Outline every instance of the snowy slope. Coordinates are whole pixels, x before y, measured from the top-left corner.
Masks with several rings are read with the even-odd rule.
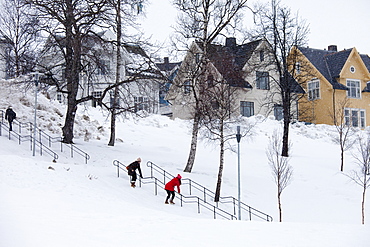
[[[145,164],[151,160],[172,174],[181,173],[183,177],[190,178],[214,190],[218,168],[218,146],[201,140],[192,174],[182,173],[186,161],[190,140],[190,122],[153,115],[145,119],[135,118],[118,121],[117,140],[115,147],[107,147],[109,132],[109,119],[102,110],[80,107],[78,112],[75,139],[76,145],[90,154],[91,159],[86,165],[81,157],[73,159],[65,155],[56,163],[52,163],[50,156],[33,156],[27,144],[18,145],[15,141],[0,136],[0,247],[49,246],[229,246],[237,245],[254,246],[370,246],[369,227],[361,225],[361,188],[353,183],[339,171],[339,149],[329,138],[335,133],[330,126],[306,126],[298,123],[291,127],[292,155],[290,162],[294,169],[293,180],[283,193],[283,223],[278,223],[276,190],[264,152],[273,129],[281,127],[281,123],[268,119],[256,125],[253,138],[244,138],[241,142],[242,188],[242,201],[272,216],[275,222],[213,220],[208,214],[198,214],[193,206],[165,205],[163,190],[155,197],[153,185],[146,185],[133,189],[129,187],[129,179],[125,173],[119,179],[112,163],[116,158],[127,165],[139,156],[143,159],[142,168],[145,177],[150,173]],[[20,121],[33,121],[32,92],[11,87],[2,87],[0,91],[0,108],[5,110],[8,105],[12,105]],[[51,134],[59,135],[63,120],[64,107],[55,102],[50,102],[39,94],[38,123]],[[230,150],[226,152],[222,195],[237,195],[237,155]],[[349,151],[346,155],[346,172],[355,167]],[[367,205],[366,219],[370,221],[370,209]]]

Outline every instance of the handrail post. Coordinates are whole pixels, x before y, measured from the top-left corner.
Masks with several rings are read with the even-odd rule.
[[[157,187],[158,185],[156,177],[155,180],[155,194],[156,196],[158,191]]]
[[[120,170],[119,166],[119,162],[117,165],[117,171],[118,179],[120,177],[119,168]]]
[[[189,194],[191,195],[192,192],[191,189],[192,184],[191,183],[192,180],[189,180]]]

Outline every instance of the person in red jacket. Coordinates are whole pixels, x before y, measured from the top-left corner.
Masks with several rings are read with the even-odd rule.
[[[178,174],[177,177],[174,178],[165,185],[165,189],[167,193],[167,197],[165,203],[165,204],[169,204],[168,199],[170,199],[170,203],[172,204],[176,204],[173,202],[175,195],[175,186],[177,186],[178,193],[180,193],[181,178],[182,178],[180,174]],[[170,198],[171,196],[171,200]]]

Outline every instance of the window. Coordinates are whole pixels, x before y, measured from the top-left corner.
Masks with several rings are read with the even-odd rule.
[[[97,74],[100,75],[108,75],[110,72],[110,61],[108,60],[100,60],[98,66]]]
[[[269,90],[269,73],[267,72],[261,72],[257,71],[256,74],[256,85],[257,89]]]
[[[60,103],[62,103],[62,95],[63,94],[59,93],[55,96],[57,96],[57,101]]]
[[[201,59],[201,54],[200,53],[196,53],[195,56],[196,63],[200,63]]]
[[[143,97],[139,96],[141,97],[134,97],[135,112],[137,112],[143,110],[148,112],[149,110],[149,101],[147,97]]]
[[[349,88],[347,92],[347,96],[350,98],[360,98],[361,96],[360,86],[360,82],[359,80],[347,79],[346,84],[348,88]]]
[[[92,96],[95,98],[100,98],[102,95],[102,91],[94,91],[93,93],[92,91]]]
[[[240,112],[242,116],[249,117],[254,115],[254,102],[241,101],[240,104]]]
[[[315,81],[308,82],[308,99],[311,100],[315,100],[320,98],[320,82],[319,80],[315,80]]]
[[[276,120],[282,120],[284,115],[283,114],[283,107],[281,105],[277,105],[277,103],[274,107],[274,115]]]
[[[260,62],[263,62],[264,60],[264,50],[260,50],[259,52]]]
[[[295,72],[296,74],[300,74],[301,72],[301,64],[298,62],[296,62],[295,65]]]
[[[190,81],[185,81],[184,84],[184,94],[186,95],[190,94],[191,90],[191,85]]]
[[[102,91],[94,91],[93,90],[92,95],[94,99],[92,101],[92,106],[95,107],[98,105],[100,105],[101,107],[101,102],[98,101],[98,97],[99,99],[102,95]]]
[[[207,79],[207,83],[208,87],[213,87],[214,85],[214,79],[213,75],[208,75]]]
[[[366,127],[366,123],[365,118],[366,117],[365,110],[361,109],[346,108],[344,109],[345,125],[348,126],[364,128]]]
[[[114,105],[115,98],[114,95],[114,91],[110,91],[110,105],[113,109]],[[116,99],[116,107],[119,107],[120,105],[120,99],[118,96]]]

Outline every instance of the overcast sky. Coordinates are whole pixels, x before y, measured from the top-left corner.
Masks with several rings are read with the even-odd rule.
[[[310,31],[308,45],[313,48],[323,49],[328,47],[328,45],[337,45],[339,50],[355,47],[360,53],[370,55],[370,0],[312,0],[308,1],[298,0],[282,0],[282,3],[290,7],[293,12],[298,12],[300,17],[306,20],[310,27]],[[144,29],[147,35],[152,35],[152,38],[161,42],[168,40],[170,34],[174,30],[170,27],[175,24],[176,18],[176,11],[171,4],[171,0],[149,0],[150,2],[146,10],[146,18],[142,20]],[[246,12],[246,22],[251,22],[252,18],[248,18],[249,12]],[[246,23],[246,25],[252,25],[252,23]],[[269,0],[262,0],[263,3]]]

